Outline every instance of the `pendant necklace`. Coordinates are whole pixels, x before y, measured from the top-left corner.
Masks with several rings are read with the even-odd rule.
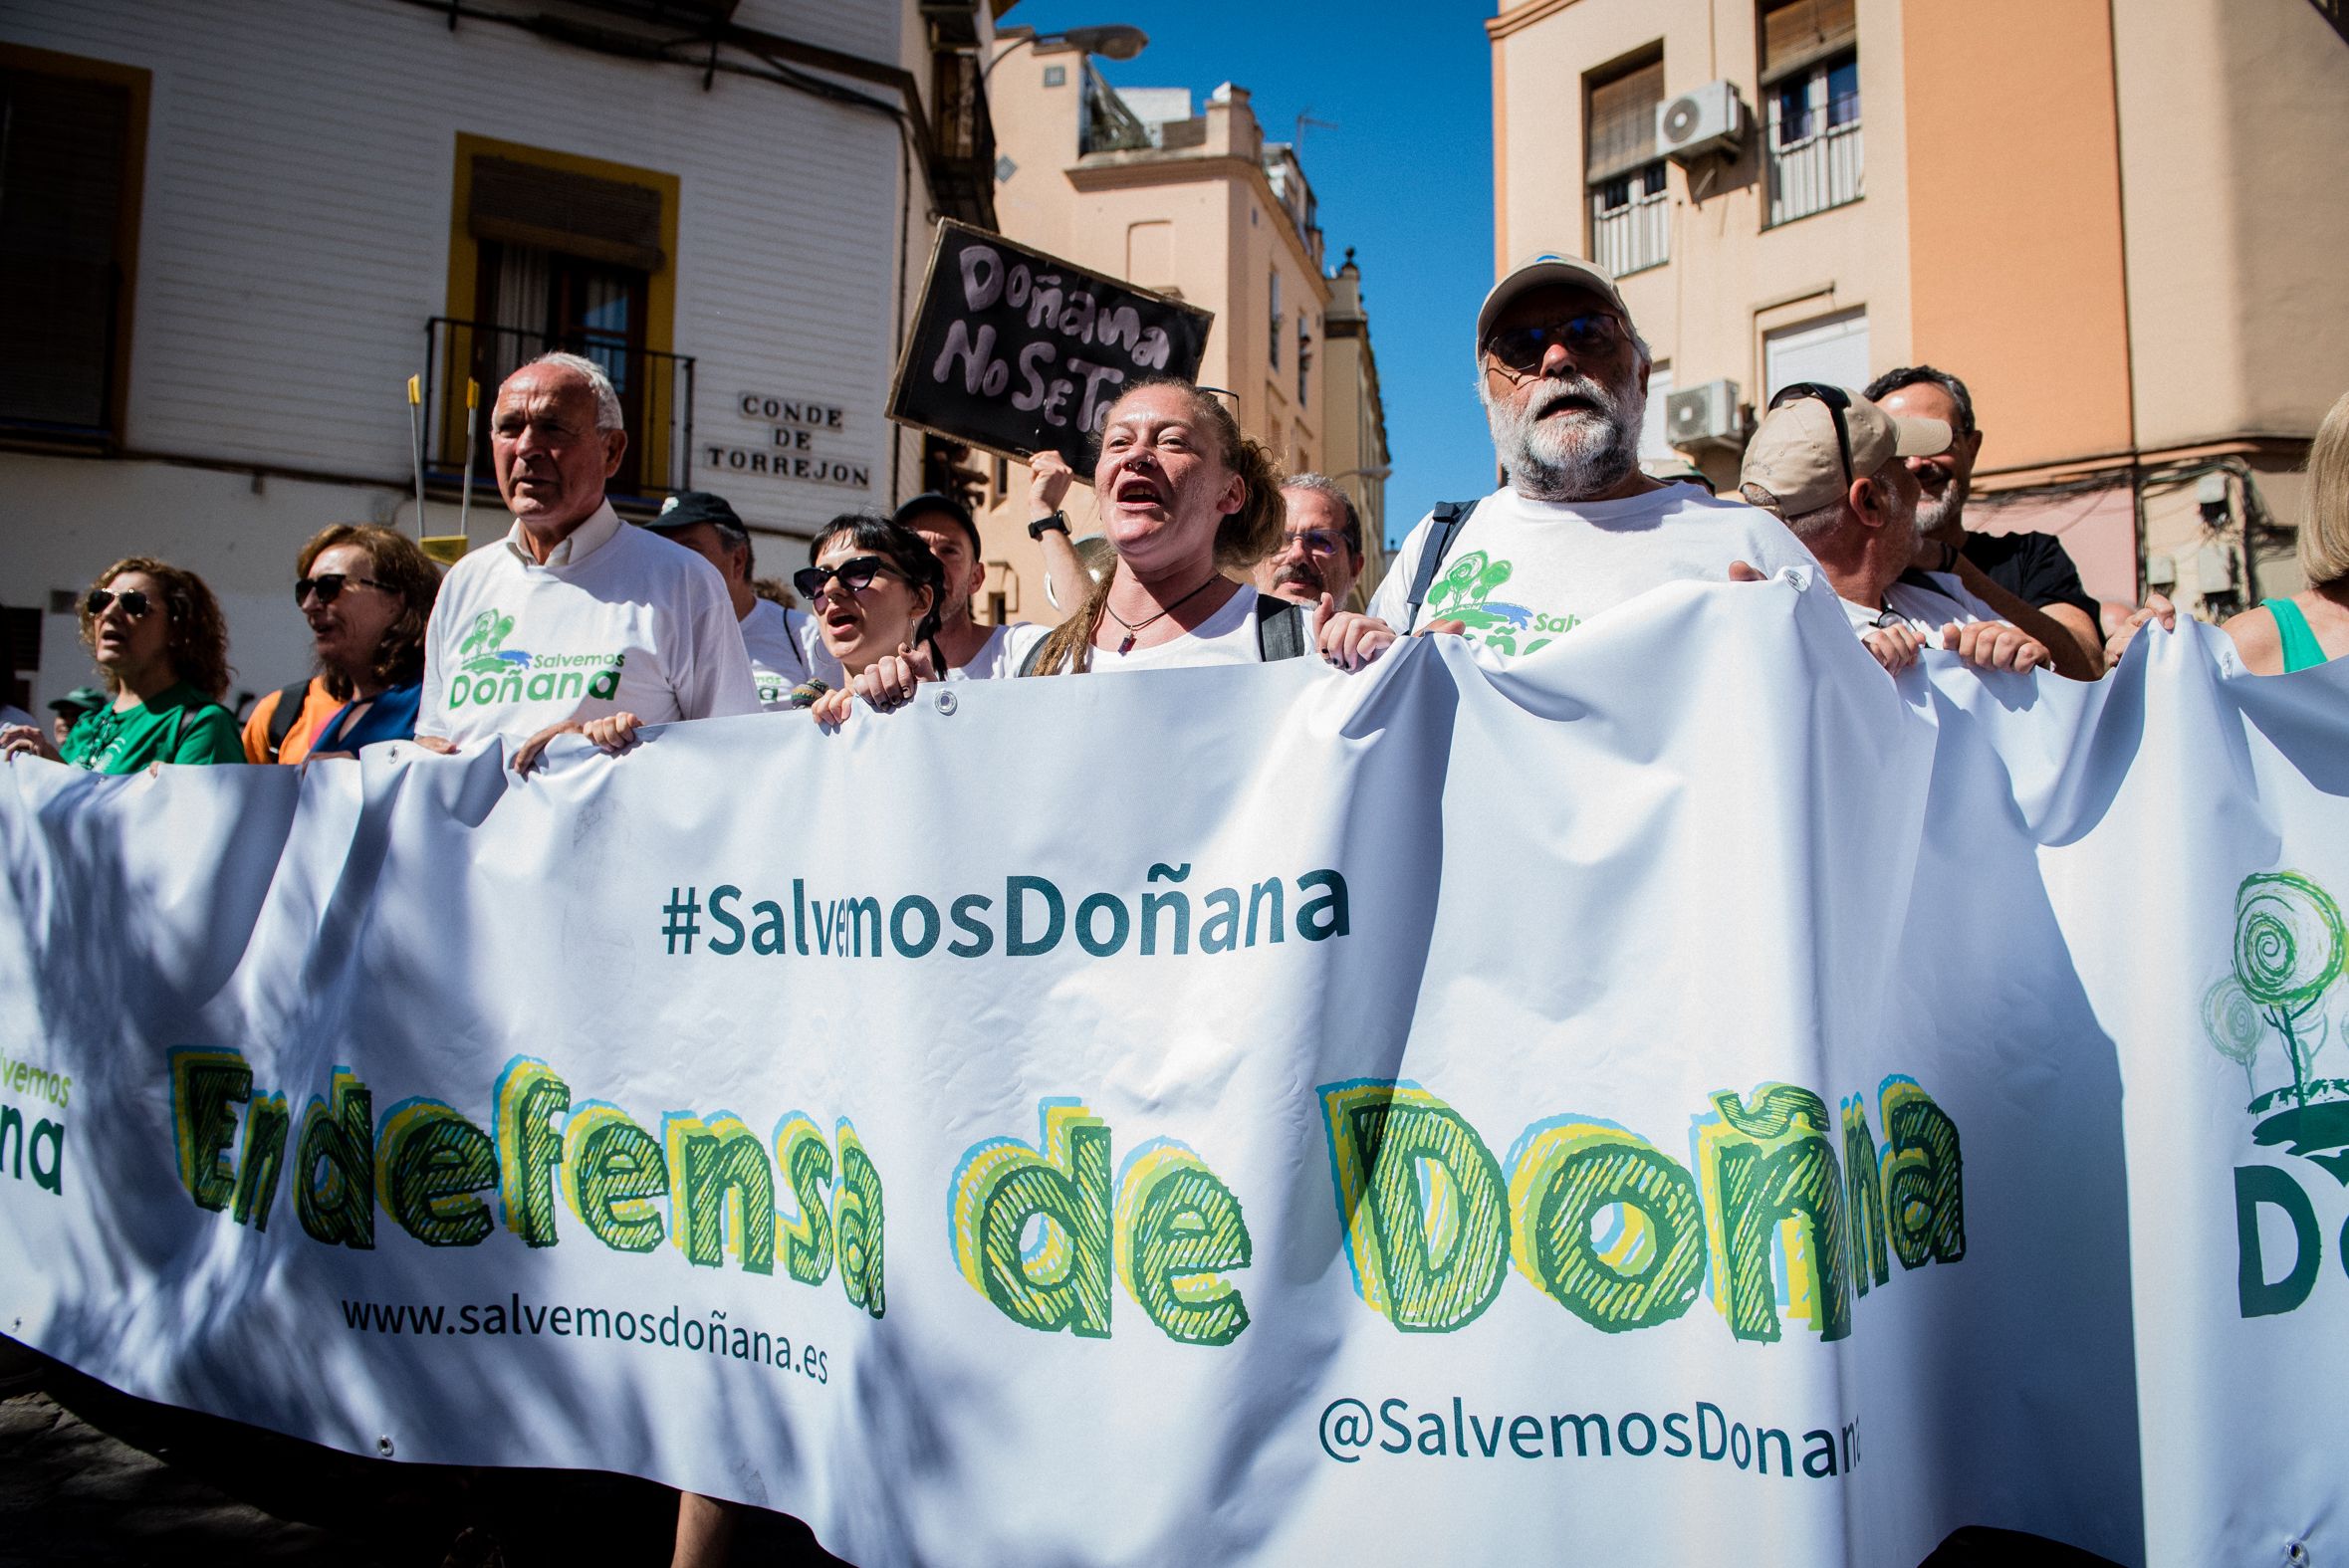
[[[1213,574],[1199,585],[1153,614],[1138,622],[1128,622],[1104,601],[1103,610],[1124,629],[1126,634],[1115,651],[1121,656],[1133,649],[1139,632],[1172,612],[1222,578],[1221,572]]]

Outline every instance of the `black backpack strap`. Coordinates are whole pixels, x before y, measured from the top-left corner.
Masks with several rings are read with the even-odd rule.
[[[1024,657],[1017,673],[1017,677],[1029,677],[1035,675],[1050,636],[1037,640]]]
[[[1400,631],[1407,636],[1414,629],[1419,612],[1449,551],[1479,503],[1473,500],[1466,502],[1446,502],[1437,504],[1431,514],[1432,527],[1417,563],[1409,595],[1407,619]]]
[[[1260,591],[1255,610],[1260,659],[1265,662],[1302,657],[1311,644],[1304,606]]]
[[[276,702],[266,730],[267,740],[266,763],[277,764],[284,745],[306,702],[310,679],[306,679],[281,688],[276,694]]]

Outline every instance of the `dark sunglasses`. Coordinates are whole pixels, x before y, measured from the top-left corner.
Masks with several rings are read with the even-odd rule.
[[[1539,371],[1551,344],[1562,344],[1577,362],[1588,357],[1601,356],[1622,345],[1627,340],[1622,323],[1610,314],[1592,311],[1560,322],[1514,328],[1496,332],[1487,338],[1483,350],[1506,368],[1527,376]]]
[[[315,592],[320,605],[332,604],[347,586],[382,587],[380,583],[372,579],[353,578],[345,573],[337,572],[299,578],[295,586],[295,596],[298,608]]]
[[[794,574],[793,581],[800,593],[812,602],[819,598],[828,581],[835,579],[849,594],[861,594],[878,576],[899,576],[880,557],[859,556],[842,560],[833,566],[814,565],[802,568]]]
[[[155,605],[143,590],[123,590],[94,589],[87,596],[84,606],[86,613],[93,618],[103,614],[111,605],[118,605],[126,617],[134,620],[143,618]]]
[[[1845,412],[1851,405],[1851,395],[1843,388],[1823,383],[1799,382],[1784,386],[1770,398],[1767,411],[1773,412],[1791,402],[1806,398],[1817,399],[1830,409],[1847,491],[1854,481],[1852,458]]]

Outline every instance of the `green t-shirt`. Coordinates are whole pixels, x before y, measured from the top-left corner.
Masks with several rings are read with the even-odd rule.
[[[246,757],[231,713],[184,682],[127,709],[105,708],[84,717],[69,734],[59,751],[66,762],[103,774],[132,774],[152,763],[198,764],[243,763]]]

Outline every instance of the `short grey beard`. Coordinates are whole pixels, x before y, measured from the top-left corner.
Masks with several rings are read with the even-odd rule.
[[[1543,502],[1570,502],[1592,498],[1620,482],[1637,466],[1639,434],[1645,407],[1645,391],[1635,381],[1620,395],[1587,377],[1578,375],[1574,378],[1544,380],[1522,406],[1497,401],[1480,385],[1497,454],[1520,496]],[[1541,412],[1569,393],[1586,396],[1598,405],[1602,426],[1599,430],[1551,431],[1540,426]]]
[[[1917,528],[1921,537],[1934,535],[1948,523],[1960,523],[1965,505],[1970,495],[1970,479],[1959,477],[1953,479],[1938,500],[1921,494],[1916,513]]]

